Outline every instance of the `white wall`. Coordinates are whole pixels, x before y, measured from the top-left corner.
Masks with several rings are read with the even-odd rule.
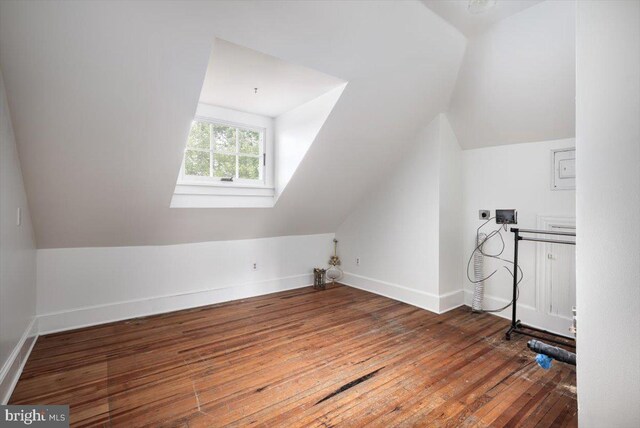
[[[578,241],[577,258],[578,370],[577,375],[579,421],[580,427],[640,427],[640,310],[640,225],[638,217],[640,210],[640,1],[580,1],[577,6],[577,185],[578,189],[577,212]]]
[[[1,72],[0,74],[0,296],[0,402],[4,403],[17,378],[35,335],[34,320],[36,296],[36,253],[33,233],[16,145]],[[17,208],[22,210],[22,225],[17,226]]]
[[[161,246],[56,249],[41,249],[37,251],[38,291],[38,313],[41,332],[48,332],[205,305],[310,285],[313,281],[312,268],[318,266],[324,266],[331,254],[333,234],[312,235]],[[257,261],[258,270],[253,271],[251,265]]]
[[[463,199],[462,176],[462,152],[455,135],[446,116],[441,114],[440,145],[439,178],[439,273],[440,295],[446,295],[450,302],[444,305],[450,308],[463,301],[463,297],[461,283],[463,276],[459,263],[462,250],[462,234],[461,223],[463,216],[462,209]]]
[[[276,183],[276,199],[282,193],[306,154],[343,92],[347,84],[347,82],[304,104],[282,114],[275,119],[276,152],[275,157],[277,167],[275,185]]]
[[[419,306],[432,311],[439,312],[462,303],[462,296],[460,292],[459,257],[441,251],[456,251],[460,238],[448,222],[441,224],[440,214],[455,210],[460,190],[455,188],[458,183],[456,161],[460,151],[450,131],[444,115],[440,115],[419,133],[414,143],[405,153],[393,174],[380,182],[338,229],[336,236],[339,241],[345,275],[343,282]],[[447,186],[452,186],[446,190],[452,193],[441,199],[441,190]],[[356,258],[360,258],[360,265],[356,265]]]
[[[495,209],[518,209],[518,227],[534,229],[538,228],[538,215],[548,215],[575,218],[575,190],[551,191],[551,149],[575,147],[575,139],[562,140],[519,144],[462,151],[463,163],[464,198],[461,226],[463,230],[463,257],[462,264],[463,280],[466,291],[465,300],[469,306],[474,288],[464,273],[471,253],[475,246],[476,229],[484,222],[478,219],[478,211],[482,209],[491,210],[491,216],[495,215]],[[531,242],[519,246],[519,262],[524,274],[520,287],[518,310],[523,321],[532,325],[539,325],[543,318],[536,310],[536,245]],[[496,269],[501,270],[485,283],[485,309],[504,307],[512,298],[512,278],[499,261],[486,259],[484,271],[488,273]],[[502,232],[505,239],[504,257],[513,260],[513,233]],[[486,249],[492,253],[499,249],[499,238],[495,237],[489,242]],[[498,227],[497,226],[493,220],[482,229],[486,234]],[[510,319],[510,308],[499,314]],[[473,275],[472,265],[469,274]]]
[[[575,1],[544,1],[504,19],[483,33],[470,37],[451,102],[448,113],[461,147],[468,149],[505,144],[531,142],[573,137],[575,133]],[[499,1],[501,7],[510,1]],[[481,15],[472,16],[481,20]]]

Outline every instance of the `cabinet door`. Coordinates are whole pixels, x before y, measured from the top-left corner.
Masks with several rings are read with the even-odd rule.
[[[572,319],[572,309],[576,302],[576,277],[575,246],[571,245],[555,244],[545,244],[546,259],[545,262],[545,276],[546,300],[545,305],[547,313],[551,316],[558,317],[571,321]],[[550,225],[549,229],[553,230],[574,232],[576,229],[569,226]]]

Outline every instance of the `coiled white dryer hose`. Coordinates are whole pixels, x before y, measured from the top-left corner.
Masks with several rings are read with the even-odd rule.
[[[481,251],[475,251],[473,257],[474,269],[473,267],[474,275],[474,280],[476,281],[474,289],[474,293],[472,303],[472,310],[475,312],[481,312],[482,308],[484,293],[483,255]],[[476,246],[480,246],[486,240],[487,236],[485,233],[479,233],[477,236]]]

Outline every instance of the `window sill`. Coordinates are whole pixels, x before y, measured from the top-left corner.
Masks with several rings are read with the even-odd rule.
[[[245,184],[221,185],[223,183],[190,183],[188,184],[179,184],[176,186],[170,207],[175,208],[264,208],[273,207],[275,203],[275,189],[272,187]]]
[[[234,182],[212,181],[186,181],[182,180],[177,182],[177,187],[189,187],[194,186],[194,187],[233,188],[243,188],[266,189],[273,189],[273,187],[264,184],[259,182],[254,183],[248,182]]]

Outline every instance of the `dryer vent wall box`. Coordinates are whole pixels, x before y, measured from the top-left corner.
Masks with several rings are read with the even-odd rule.
[[[517,211],[514,209],[497,209],[496,212],[495,219],[497,224],[517,224]]]

